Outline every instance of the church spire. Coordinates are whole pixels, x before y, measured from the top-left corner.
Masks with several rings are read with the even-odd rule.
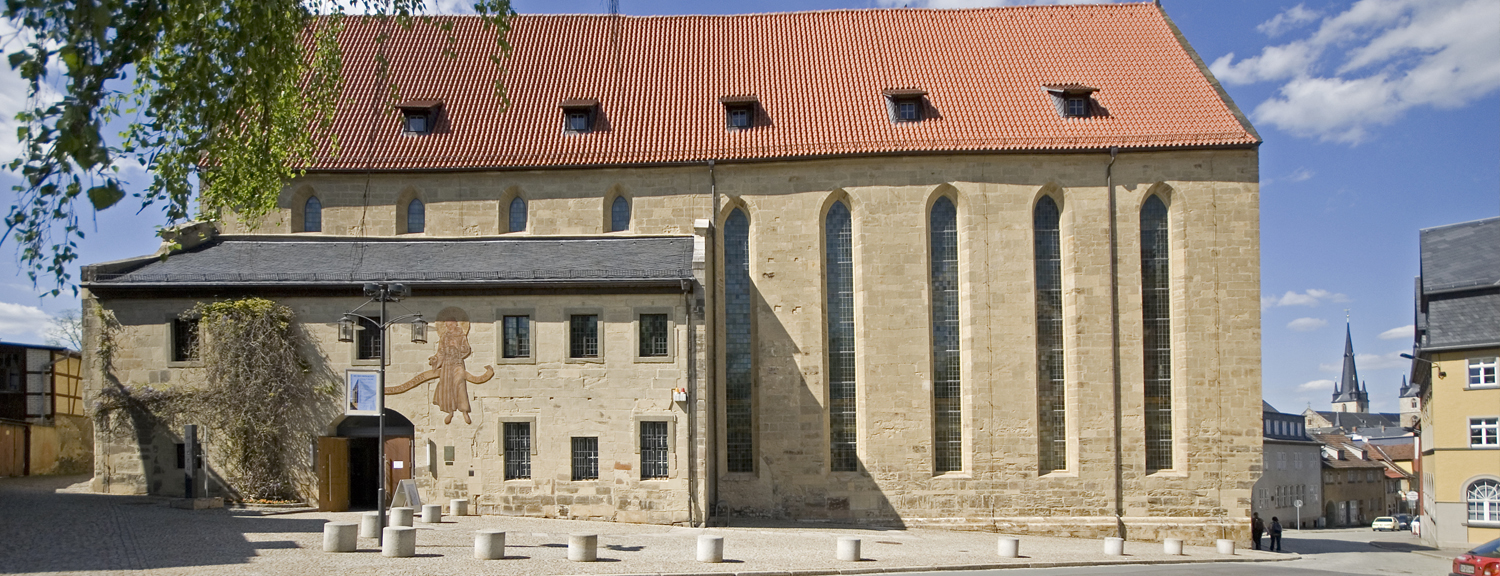
[[[1358,412],[1362,413],[1368,411],[1368,393],[1362,389],[1358,376],[1352,344],[1352,332],[1346,310],[1346,341],[1340,380],[1336,382],[1336,386],[1332,401],[1335,412]]]

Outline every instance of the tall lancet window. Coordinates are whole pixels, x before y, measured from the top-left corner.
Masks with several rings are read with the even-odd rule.
[[[852,269],[852,228],[849,208],[843,202],[835,202],[825,217],[825,236],[826,309],[831,453],[830,458],[830,469],[835,472],[858,471],[856,414],[857,408],[856,397]]]
[[[726,365],[726,434],[727,466],[729,472],[754,472],[753,439],[753,336],[750,277],[748,271],[748,219],[742,210],[734,209],[724,224]]]
[[[304,205],[303,218],[303,232],[322,232],[322,218],[321,216],[322,208],[320,200],[315,196],[311,196],[306,201]]]
[[[611,222],[610,231],[615,232],[625,231],[629,229],[631,213],[629,201],[624,196],[618,196],[612,201],[610,221]]]
[[[407,204],[406,233],[421,233],[425,231],[425,205],[420,199],[413,199]]]
[[[1039,475],[1067,468],[1065,384],[1060,236],[1060,212],[1054,199],[1044,196],[1036,204],[1034,211],[1034,249],[1037,345],[1038,467]]]
[[[1144,385],[1145,399],[1146,466],[1148,470],[1160,470],[1173,468],[1173,452],[1170,311],[1168,218],[1166,206],[1157,196],[1150,196],[1141,210],[1141,237]]]
[[[508,211],[508,232],[525,232],[527,225],[527,202],[518,196],[511,201]]]
[[[930,239],[932,318],[934,429],[934,469],[940,473],[962,470],[961,385],[961,365],[959,324],[958,263],[956,209],[950,198],[942,197],[933,204],[930,217]]]

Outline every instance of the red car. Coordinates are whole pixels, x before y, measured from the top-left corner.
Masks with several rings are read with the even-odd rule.
[[[1453,562],[1452,571],[1452,576],[1500,576],[1500,539],[1495,539],[1455,558]]]

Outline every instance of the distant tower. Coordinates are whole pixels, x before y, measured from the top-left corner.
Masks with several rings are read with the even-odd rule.
[[[1400,409],[1400,422],[1402,427],[1409,428],[1414,426],[1421,413],[1421,398],[1419,387],[1413,382],[1409,384],[1403,374],[1401,392],[1399,397]]]
[[[1362,388],[1358,379],[1350,329],[1346,318],[1346,346],[1344,354],[1341,379],[1337,382],[1332,401],[1332,411],[1339,412],[1368,413],[1368,392]]]

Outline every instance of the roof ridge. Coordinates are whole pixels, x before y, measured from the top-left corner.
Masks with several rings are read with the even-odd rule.
[[[617,14],[595,13],[515,13],[511,18],[537,19],[542,18],[617,18],[634,20],[702,18],[707,19],[726,19],[824,14],[885,12],[898,13],[947,13],[1046,10],[1062,11],[1066,10],[1139,8],[1145,6],[1155,6],[1153,1],[1117,2],[1050,4],[942,8],[920,7],[882,8],[835,8],[815,10],[796,10],[777,12],[759,12],[728,14]],[[476,14],[427,14],[412,17],[438,19],[450,18],[461,19],[481,19],[487,17]],[[344,20],[380,18],[378,15],[343,15]]]

